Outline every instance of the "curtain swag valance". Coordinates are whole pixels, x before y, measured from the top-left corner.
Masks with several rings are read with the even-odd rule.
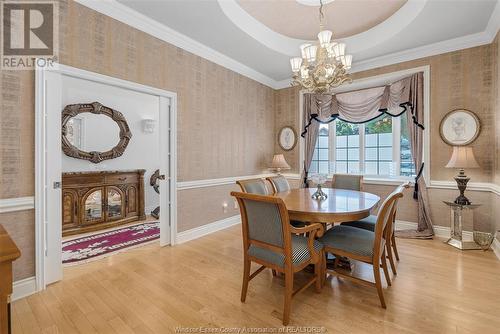
[[[314,120],[320,123],[329,123],[337,119],[350,123],[354,123],[358,124],[368,122],[379,117],[384,114],[394,117],[398,117],[409,109],[411,111],[413,123],[422,129],[424,128],[422,121],[418,119],[418,113],[414,112],[412,102],[418,94],[419,89],[422,90],[423,74],[420,72],[388,85],[335,94],[318,94],[308,93],[304,94],[304,112],[307,121],[303,130],[300,136],[305,137],[309,127]]]

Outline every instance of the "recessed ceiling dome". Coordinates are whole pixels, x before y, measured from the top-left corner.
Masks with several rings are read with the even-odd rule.
[[[293,38],[307,40],[315,40],[319,29],[318,6],[319,0],[298,0],[294,1],[272,0],[261,1],[247,0],[238,0],[239,5],[250,15],[272,30],[283,35]],[[325,28],[333,31],[335,38],[343,38],[364,32],[384,21],[401,8],[408,0],[359,0],[355,1],[349,0],[324,0]]]

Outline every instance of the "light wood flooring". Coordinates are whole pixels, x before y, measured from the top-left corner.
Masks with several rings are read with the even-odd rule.
[[[175,333],[176,327],[251,327],[280,328],[281,324],[283,281],[280,277],[273,278],[270,271],[265,271],[251,281],[246,303],[240,303],[242,264],[240,227],[236,226],[178,246],[161,248],[156,243],[80,266],[65,268],[63,281],[50,286],[44,291],[13,303],[13,333]],[[331,333],[500,333],[500,262],[491,251],[484,253],[480,251],[461,252],[443,244],[441,240],[410,240],[398,239],[401,260],[398,264],[398,274],[393,280],[393,286],[385,289],[387,309],[381,309],[375,289],[337,278],[329,278],[321,294],[317,294],[312,287],[293,298],[290,326],[322,326]]]

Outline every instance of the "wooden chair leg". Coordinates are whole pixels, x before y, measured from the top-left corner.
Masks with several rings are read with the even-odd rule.
[[[393,234],[391,238],[391,245],[394,251],[395,257],[398,262],[400,259],[399,257],[397,248],[396,243],[396,239],[394,233]]]
[[[322,271],[323,273],[323,263],[322,265],[323,259],[322,261],[323,255],[322,257],[320,253],[320,258],[316,264],[314,265],[315,279],[316,279],[315,284],[316,292],[319,293],[321,292],[322,284],[322,280],[323,276]]]
[[[377,260],[373,265],[373,269],[375,281],[375,284],[382,308],[386,309],[386,305],[383,293],[380,272],[380,264]]]
[[[394,275],[397,275],[394,259],[390,243],[387,243],[386,246],[387,256],[389,259],[390,264],[392,271]]]
[[[326,284],[327,276],[327,259],[328,253],[326,252],[324,252],[322,256],[322,285],[324,286],[325,282]]]
[[[293,288],[293,279],[294,281],[293,273],[290,269],[286,269],[285,276],[285,291],[284,302],[283,321],[283,325],[286,326],[288,325],[290,318],[291,304],[292,300]]]
[[[244,260],[244,268],[243,279],[241,295],[241,302],[245,302],[247,293],[248,286],[250,275],[251,263],[249,260],[245,259]]]
[[[386,280],[388,286],[391,286],[391,282],[388,270],[386,253],[384,249],[383,255],[382,253],[381,263],[384,273]]]

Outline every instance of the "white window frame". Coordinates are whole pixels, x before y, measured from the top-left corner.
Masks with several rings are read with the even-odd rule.
[[[423,154],[424,169],[422,177],[429,186],[431,180],[430,167],[430,116],[431,112],[430,105],[430,87],[431,83],[430,78],[430,65],[417,67],[355,80],[351,84],[341,86],[333,91],[338,93],[373,87],[377,85],[386,84],[396,81],[405,77],[419,72],[423,72],[424,81],[423,94],[424,123]],[[401,181],[414,180],[414,178],[410,177],[401,176],[397,178],[377,177],[372,177],[368,175],[364,177],[364,183],[370,184],[393,185],[400,184]],[[299,145],[299,158],[300,174],[302,174],[304,167],[305,151],[304,140],[301,138]],[[299,122],[301,130],[304,126],[303,121],[303,94],[307,92],[301,89],[299,99],[299,104],[298,108],[300,117]],[[397,153],[393,150],[393,156]]]
[[[400,151],[401,129],[401,116],[392,118],[392,158],[394,170],[394,176],[387,175],[369,174],[365,174],[365,154],[366,150],[365,143],[365,123],[358,124],[359,130],[359,163],[360,173],[367,178],[385,178],[407,180],[413,179],[413,177],[403,176],[400,175],[400,166],[401,162]],[[336,166],[336,124],[338,120],[335,120],[328,124],[329,128],[329,161]],[[331,176],[337,171],[332,171],[331,165],[329,167],[329,176]]]

